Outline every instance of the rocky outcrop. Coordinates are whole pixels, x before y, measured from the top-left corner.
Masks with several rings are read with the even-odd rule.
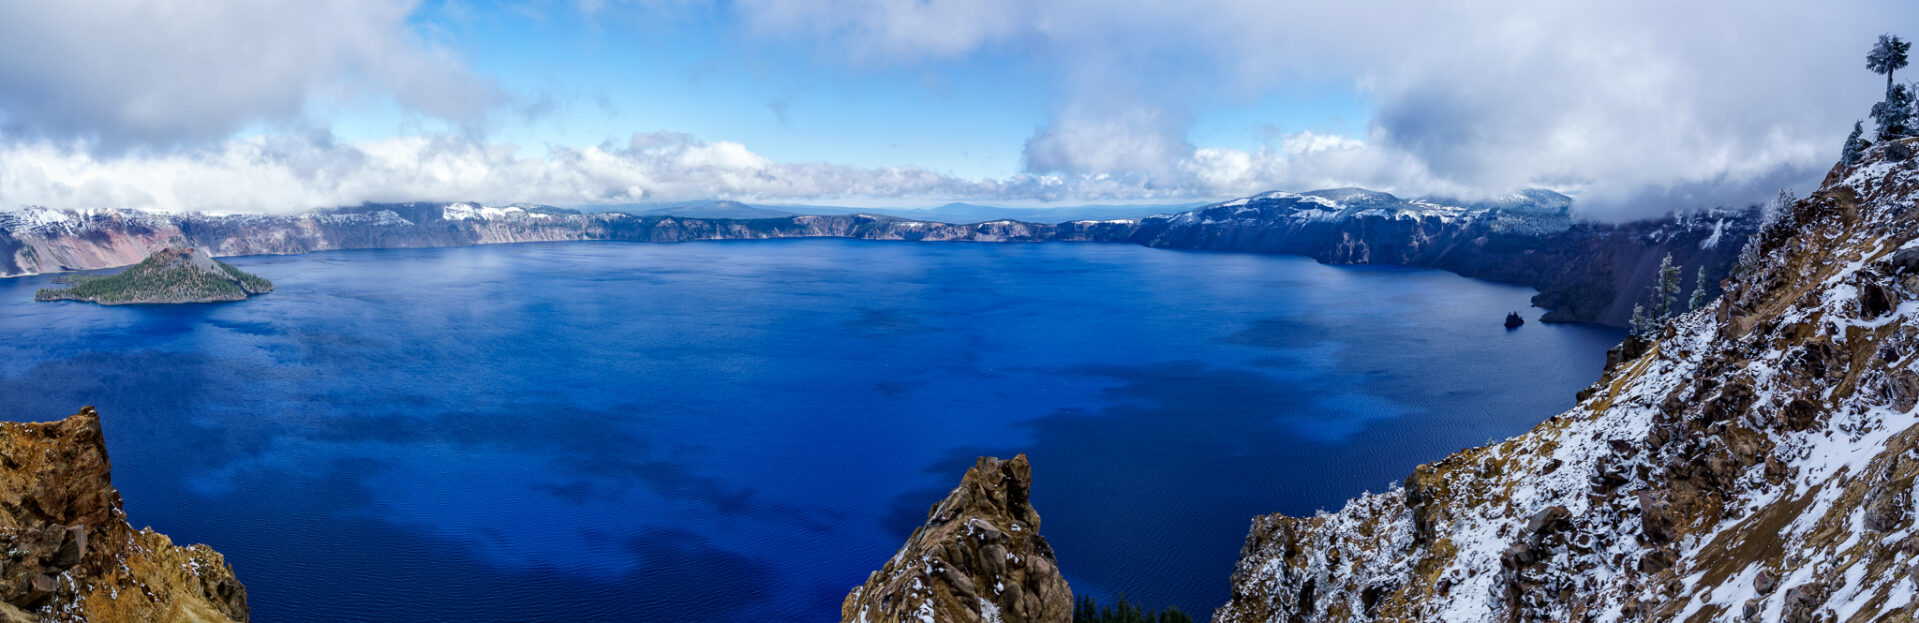
[[[1066,623],[1072,620],[1073,597],[1058,568],[1051,548],[1039,533],[1040,517],[1027,500],[1032,481],[1027,457],[1020,455],[1008,461],[982,456],[962,479],[960,486],[929,510],[927,523],[914,531],[905,545],[861,586],[849,593],[842,604],[842,622],[926,621],[978,623]]]
[[[220,554],[203,545],[178,546],[152,529],[134,530],[127,521],[118,491],[111,486],[104,440],[96,412],[90,407],[57,422],[0,423],[0,546],[7,553],[0,565],[0,621],[191,622],[248,621],[247,593]]]
[[[1255,520],[1232,578],[1232,599],[1215,614],[1219,623],[1379,620],[1406,621],[1912,621],[1919,604],[1919,529],[1915,529],[1914,481],[1919,471],[1919,323],[1919,166],[1887,157],[1882,145],[1855,166],[1834,169],[1821,188],[1756,237],[1756,259],[1741,267],[1718,302],[1675,319],[1649,341],[1631,339],[1614,352],[1603,379],[1581,395],[1579,404],[1517,437],[1420,466],[1397,489],[1353,499],[1343,510],[1312,517],[1267,516]]]
[[[1472,277],[1538,288],[1535,304],[1550,310],[1545,320],[1624,325],[1634,303],[1644,299],[1661,258],[1670,253],[1689,278],[1704,266],[1712,296],[1755,224],[1750,213],[1715,212],[1622,224],[1586,223],[1572,218],[1569,198],[1545,191],[1531,191],[1500,201],[1468,202],[1405,199],[1355,188],[1303,193],[1269,193],[1177,213],[1138,219],[1086,220],[1049,224],[1002,220],[962,225],[864,214],[733,219],[581,212],[540,206],[488,207],[470,203],[371,204],[289,216],[164,214],[111,210],[69,211],[38,208],[0,212],[0,277],[128,265],[179,239],[219,256],[302,253],[333,249],[457,246],[538,241],[607,240],[647,242],[818,237],[914,241],[1028,242],[1057,241],[1132,243],[1156,247],[1303,255],[1333,264],[1396,264],[1439,268]]]
[[[189,247],[177,248],[169,247],[156,252],[141,262],[117,274],[104,276],[67,277],[71,287],[39,290],[35,298],[39,301],[77,300],[107,305],[200,303],[238,301],[274,290],[271,282],[214,259],[210,253]]]

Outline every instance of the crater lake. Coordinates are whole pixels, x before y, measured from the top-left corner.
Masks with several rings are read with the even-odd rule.
[[[223,553],[246,584],[255,621],[835,620],[844,595],[888,559],[977,456],[1028,454],[1034,469],[1033,503],[1075,594],[1180,608],[1202,620],[1227,599],[1228,579],[1253,516],[1333,510],[1351,495],[1388,488],[1418,464],[1522,431],[1572,405],[1624,332],[1599,326],[1539,324],[1527,290],[1424,269],[1326,266],[1298,257],[1168,251],[1126,245],[923,243],[790,240],[672,244],[560,243],[226,258],[278,285],[273,294],[225,305],[106,307],[32,300],[52,277],[0,279],[0,412],[8,420],[51,420],[97,404],[128,515],[185,543],[206,542]],[[1510,332],[1501,323],[1514,310],[1530,321]]]

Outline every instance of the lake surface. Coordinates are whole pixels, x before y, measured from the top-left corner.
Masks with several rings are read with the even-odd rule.
[[[1180,607],[1204,619],[1220,603],[1251,517],[1337,508],[1348,496],[1387,487],[1419,463],[1520,431],[1573,403],[1574,392],[1594,380],[1620,330],[1532,322],[1510,333],[1500,325],[1507,311],[1526,311],[1530,290],[1411,268],[1324,266],[1303,258],[1167,251],[1125,245],[910,243],[801,240],[672,244],[567,243],[236,258],[231,262],[275,281],[277,293],[231,305],[117,307],[31,301],[46,276],[0,281],[0,418],[45,421],[97,404],[132,523],[221,550],[249,588],[255,621],[832,621],[845,594],[881,565],[978,455],[1030,455],[1043,527],[1075,592]]]

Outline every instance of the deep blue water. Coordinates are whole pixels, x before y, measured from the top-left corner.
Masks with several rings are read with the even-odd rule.
[[[977,455],[1027,452],[1035,468],[1034,501],[1074,592],[1180,607],[1203,617],[1225,600],[1235,557],[1254,514],[1336,509],[1347,496],[1386,487],[1421,462],[1519,431],[1573,403],[1574,392],[1594,379],[1618,330],[1533,322],[1508,333],[1503,315],[1526,308],[1530,291],[1418,269],[1330,267],[1299,258],[1169,251],[1101,244],[926,244],[812,240],[673,244],[581,243],[341,252],[231,260],[276,282],[275,294],[229,305],[110,307],[31,301],[44,276],[0,281],[0,418],[43,421],[98,404],[118,484],[134,523],[222,550],[250,590],[255,621],[835,620],[841,597],[887,559]]]

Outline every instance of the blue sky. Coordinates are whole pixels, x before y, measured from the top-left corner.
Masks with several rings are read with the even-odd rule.
[[[667,130],[749,145],[758,153],[780,161],[820,161],[867,167],[912,163],[967,177],[1001,177],[1019,172],[1017,146],[1045,116],[1045,81],[1017,59],[980,57],[926,67],[850,70],[786,51],[760,49],[710,11],[686,11],[668,18],[605,7],[591,15],[565,4],[509,8],[440,4],[425,6],[414,21],[418,29],[439,34],[481,74],[494,78],[507,90],[538,105],[552,106],[526,119],[503,119],[496,137],[534,150],[548,143],[579,145],[622,140],[634,131]],[[403,131],[408,121],[388,107],[376,115],[353,114],[353,131],[365,139]]]
[[[365,201],[466,200],[572,205],[719,198],[776,203],[924,205],[954,201],[1034,205],[1211,200],[1277,190],[1357,185],[1408,195],[1484,196],[1541,186],[1575,195],[1577,208],[1605,218],[1759,201],[1783,186],[1809,186],[1831,165],[1839,141],[1876,98],[1882,79],[1862,69],[1864,51],[1876,34],[1919,21],[1919,5],[1888,0],[1856,0],[1814,5],[1784,0],[1669,2],[1378,1],[1319,3],[1256,0],[729,0],[356,0],[279,6],[233,0],[106,0],[83,7],[31,2],[0,6],[0,205],[284,212]]]
[[[905,67],[872,61],[851,62],[812,50],[758,40],[728,16],[729,7],[679,8],[668,11],[556,3],[428,2],[408,20],[418,33],[458,52],[478,74],[490,77],[534,111],[524,117],[499,119],[491,134],[536,156],[546,144],[583,145],[622,140],[634,131],[667,130],[750,145],[756,153],[781,161],[819,161],[867,168],[912,164],[964,178],[1004,178],[1024,172],[1021,152],[1025,140],[1047,123],[1057,94],[1042,60],[1013,47]],[[1364,132],[1367,115],[1360,90],[1349,81],[1327,80],[1258,93],[1236,93],[1196,111],[1189,134],[1194,142],[1255,152],[1284,133],[1303,131],[1350,135]],[[389,103],[339,109],[334,131],[353,139],[373,139],[427,128],[445,132],[453,127],[423,119]],[[1195,67],[1170,67],[1168,71],[1197,72]]]

